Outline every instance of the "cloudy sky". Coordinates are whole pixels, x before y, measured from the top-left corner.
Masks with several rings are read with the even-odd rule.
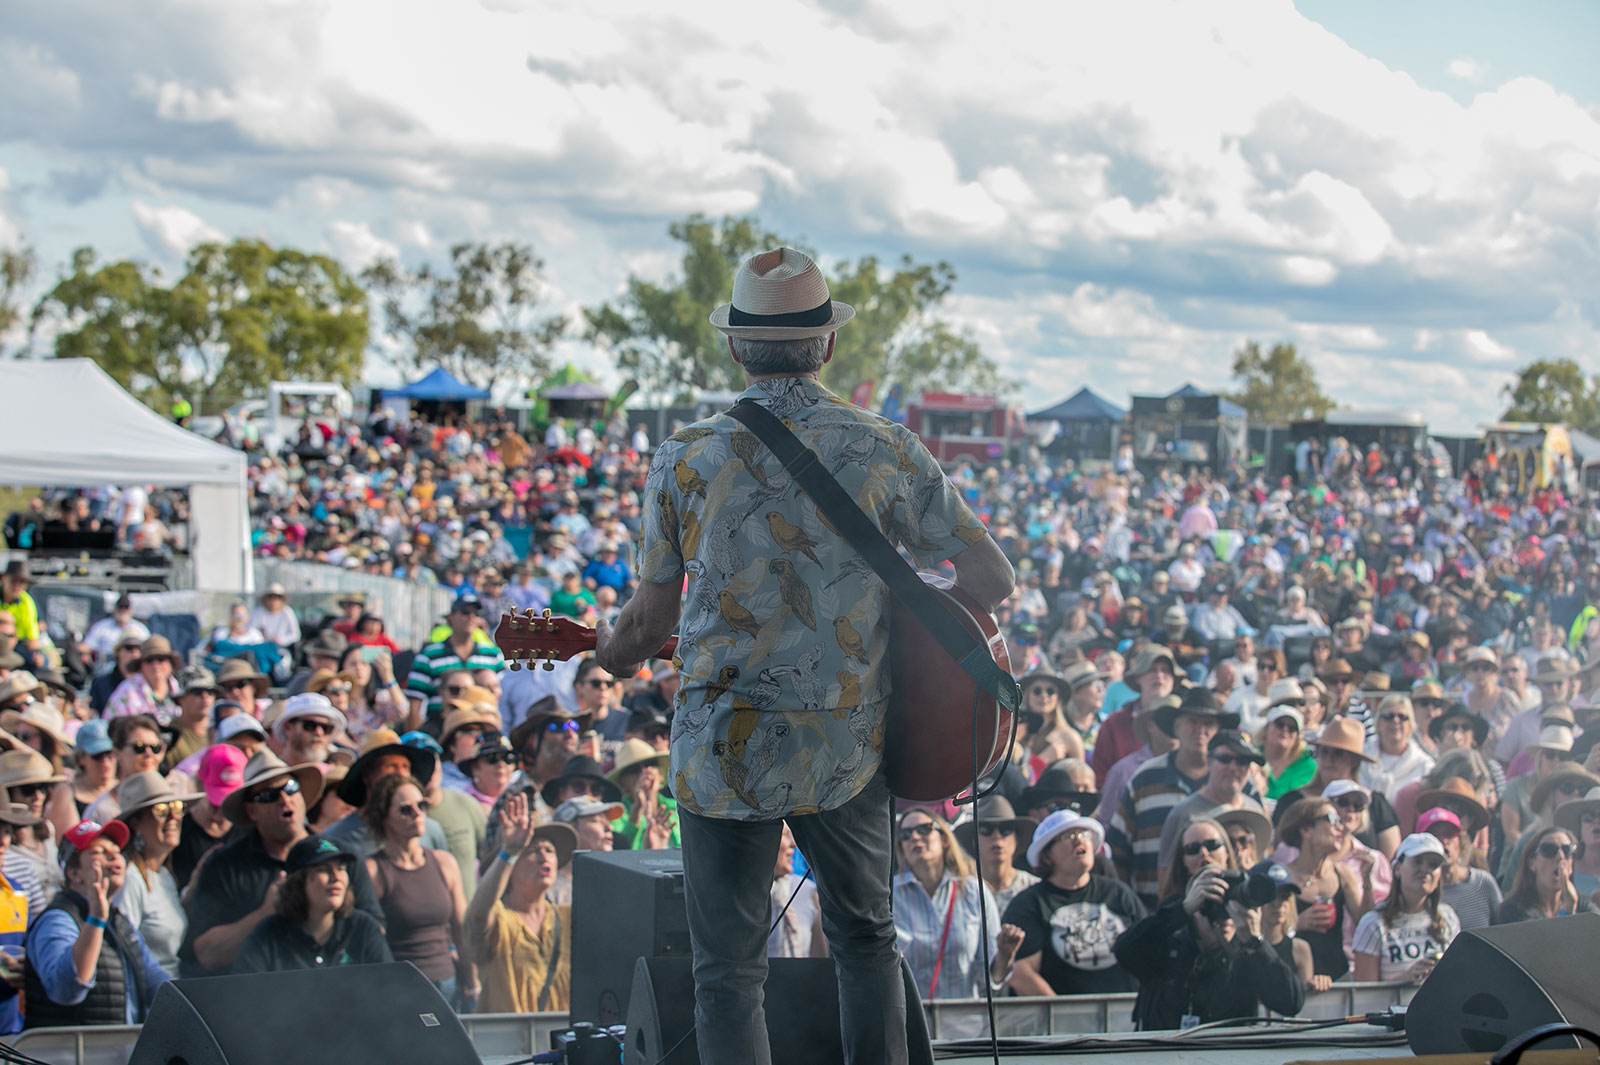
[[[48,280],[78,244],[175,268],[194,241],[244,235],[331,252],[357,267],[384,253],[422,261],[462,239],[528,239],[546,260],[557,304],[569,308],[612,296],[630,272],[666,277],[676,262],[665,226],[686,213],[757,213],[765,224],[836,256],[902,254],[950,260],[960,275],[950,312],[1018,379],[1024,406],[1043,407],[1087,383],[1119,403],[1135,392],[1226,386],[1231,351],[1245,338],[1295,341],[1342,406],[1417,406],[1442,430],[1465,430],[1500,413],[1500,389],[1526,361],[1569,356],[1600,372],[1600,15],[1591,0],[1532,0],[1513,6],[1464,0],[1117,0],[916,0],[704,0],[679,6],[632,0],[155,0],[137,4],[56,0],[10,6],[0,29],[0,244],[32,243]]]

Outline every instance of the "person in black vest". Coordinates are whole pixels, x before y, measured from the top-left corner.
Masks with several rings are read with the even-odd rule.
[[[85,819],[64,834],[61,847],[66,885],[30,928],[26,943],[26,1027],[141,1024],[159,985],[169,979],[139,933],[109,901],[123,885],[126,872],[122,851],[129,841],[129,828],[118,820],[103,826]]]

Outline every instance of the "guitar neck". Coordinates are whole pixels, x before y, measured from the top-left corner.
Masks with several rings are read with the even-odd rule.
[[[521,614],[514,610],[502,618],[494,633],[494,642],[515,669],[525,663],[530,665],[542,661],[547,668],[553,668],[553,662],[566,660],[596,648],[596,630],[565,617],[553,617],[548,610],[539,615],[531,611]],[[650,657],[667,659],[673,657],[678,645],[678,637],[672,636]]]

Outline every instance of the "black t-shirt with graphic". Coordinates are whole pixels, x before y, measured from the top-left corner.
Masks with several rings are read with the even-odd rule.
[[[1112,951],[1116,938],[1146,915],[1146,908],[1129,886],[1113,878],[1091,874],[1086,886],[1068,891],[1045,880],[1024,890],[1007,907],[1003,921],[1021,928],[1025,936],[1017,956],[1021,958],[1039,954],[1039,972],[1056,994],[1099,994],[1137,990],[1137,980],[1120,967]]]

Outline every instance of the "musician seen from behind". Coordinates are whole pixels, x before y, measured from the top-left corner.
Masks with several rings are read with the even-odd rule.
[[[706,1065],[769,1061],[762,995],[770,914],[768,892],[785,819],[815,872],[827,940],[836,965],[847,1062],[906,1062],[906,1004],[890,907],[890,798],[881,768],[886,705],[890,694],[889,595],[885,585],[830,525],[756,436],[729,415],[717,415],[689,426],[665,440],[654,456],[646,485],[638,590],[611,629],[599,626],[596,657],[616,676],[630,676],[676,629],[681,635],[669,782],[679,807],[696,991],[697,1040]],[[830,299],[822,273],[809,257],[782,247],[749,258],[734,277],[733,298],[710,316],[749,384],[744,394],[785,422],[882,531],[926,569],[949,558],[961,589],[991,609],[1013,590],[1013,568],[913,433],[836,397],[819,383],[820,370],[833,356],[836,332],[855,311]]]

